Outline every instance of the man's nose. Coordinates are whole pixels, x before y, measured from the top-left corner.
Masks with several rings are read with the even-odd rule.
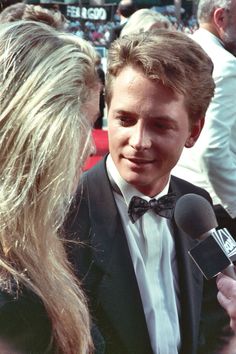
[[[151,140],[150,133],[144,125],[140,123],[139,123],[133,127],[130,138],[130,145],[136,150],[142,150],[149,149],[151,146]]]

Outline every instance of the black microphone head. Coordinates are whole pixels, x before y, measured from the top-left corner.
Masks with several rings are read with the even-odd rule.
[[[195,194],[186,194],[180,198],[177,202],[175,207],[174,216],[177,226],[183,230],[187,234],[194,239],[201,238],[202,235],[217,227],[218,226],[214,211],[210,203],[204,198],[199,195]]]

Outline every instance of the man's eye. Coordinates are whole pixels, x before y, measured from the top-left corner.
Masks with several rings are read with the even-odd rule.
[[[155,125],[156,129],[162,130],[165,131],[172,129],[170,125],[162,123],[156,123]]]
[[[166,125],[159,123],[157,125],[156,123],[156,128],[163,130],[169,129],[168,128]]]
[[[133,122],[136,121],[132,118],[124,116],[120,116],[119,118],[118,116],[118,120],[119,120],[121,125],[124,126],[129,126],[135,123]]]

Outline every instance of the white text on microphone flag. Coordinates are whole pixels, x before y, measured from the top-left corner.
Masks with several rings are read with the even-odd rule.
[[[212,234],[215,239],[221,246],[225,251],[227,255],[231,260],[232,262],[236,261],[236,243],[234,239],[226,228],[222,228],[224,229],[212,230]]]

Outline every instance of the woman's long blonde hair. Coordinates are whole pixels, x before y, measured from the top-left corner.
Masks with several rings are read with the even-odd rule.
[[[0,25],[0,286],[2,290],[12,293],[12,283],[20,291],[22,285],[32,290],[43,302],[52,324],[53,338],[60,352],[68,354],[89,353],[92,349],[89,318],[86,301],[67,261],[62,239],[57,235],[70,203],[72,191],[78,179],[83,162],[89,152],[85,145],[89,135],[91,126],[83,112],[83,106],[91,97],[92,88],[99,84],[95,69],[96,54],[93,48],[86,42],[58,32],[44,24],[28,21],[20,21]]]

